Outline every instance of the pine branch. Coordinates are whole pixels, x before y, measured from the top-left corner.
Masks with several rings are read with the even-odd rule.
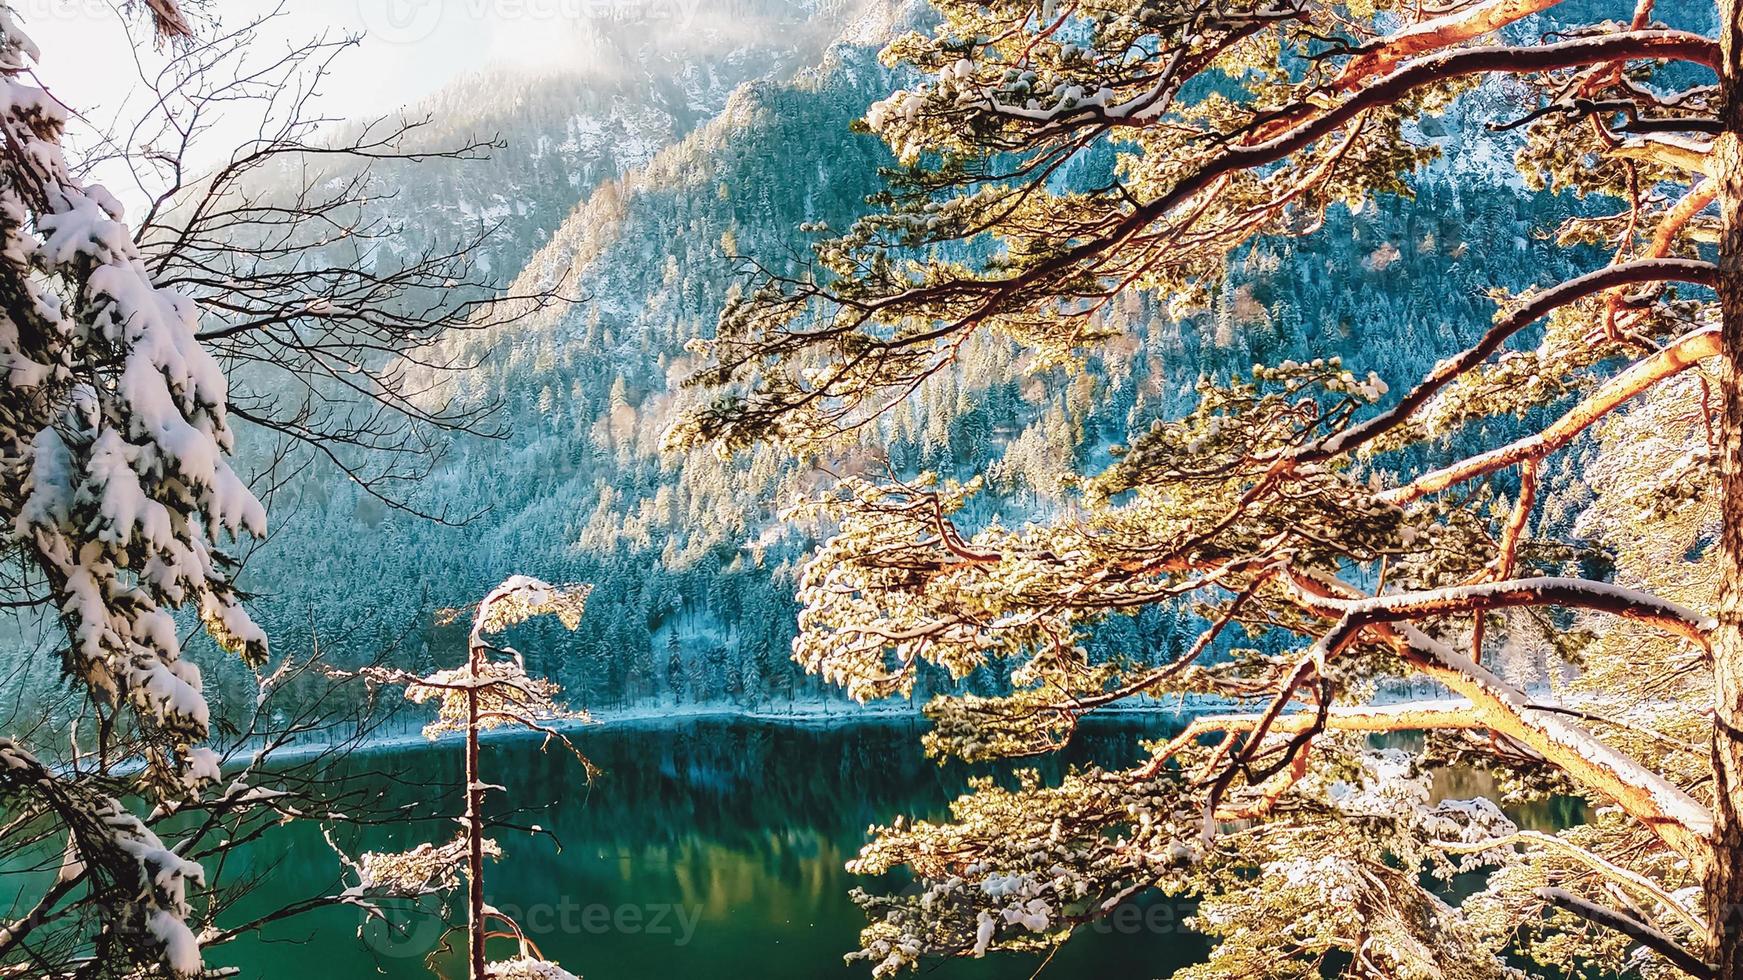
[[[1563,889],[1550,887],[1535,889],[1536,896],[1549,903],[1595,923],[1622,933],[1660,954],[1677,967],[1692,976],[1706,980],[1714,975],[1712,967],[1684,948],[1672,937],[1624,913],[1585,900]]]

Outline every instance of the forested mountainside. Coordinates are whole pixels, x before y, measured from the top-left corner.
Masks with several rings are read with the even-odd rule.
[[[877,171],[893,161],[873,138],[847,135],[850,123],[893,86],[872,45],[839,43],[818,68],[788,82],[755,82],[737,89],[719,115],[642,167],[591,192],[532,257],[514,288],[571,285],[587,299],[493,331],[456,336],[453,352],[484,365],[447,381],[464,398],[503,398],[515,432],[508,440],[462,442],[416,495],[419,505],[479,516],[463,527],[443,526],[390,510],[353,487],[317,483],[275,502],[276,538],[251,558],[244,583],[279,646],[307,646],[312,630],[333,657],[361,657],[388,647],[408,665],[443,659],[455,640],[429,626],[431,608],[461,602],[515,571],[597,586],[579,634],[535,634],[522,641],[534,669],[559,681],[593,708],[658,701],[766,704],[823,692],[788,661],[794,577],[813,540],[772,529],[778,510],[819,483],[813,462],[836,474],[879,464],[877,447],[899,473],[991,474],[974,513],[1010,524],[1071,501],[1056,475],[1076,460],[1102,459],[1131,432],[1188,404],[1196,379],[1331,348],[1344,351],[1349,369],[1404,387],[1484,325],[1494,311],[1487,290],[1559,280],[1576,272],[1568,253],[1524,230],[1551,227],[1579,203],[1559,195],[1473,180],[1479,156],[1511,152],[1504,137],[1483,133],[1454,111],[1433,134],[1448,156],[1422,177],[1415,196],[1330,215],[1328,232],[1304,241],[1265,241],[1242,253],[1210,307],[1171,317],[1154,298],[1127,300],[1107,315],[1122,336],[1089,353],[1083,370],[1030,373],[1013,348],[988,342],[867,439],[864,453],[823,461],[790,460],[765,449],[728,463],[704,453],[677,460],[660,456],[660,435],[687,396],[678,386],[693,366],[685,342],[706,334],[744,267],[735,255],[780,265],[805,253],[805,222],[842,227],[881,186]],[[1160,660],[1185,641],[1171,620],[1187,610],[1115,620],[1097,633],[1104,652]],[[1549,500],[1545,520],[1568,521],[1584,500]],[[1506,420],[1465,436],[1485,444],[1505,437]]]
[[[279,534],[250,558],[244,579],[281,646],[308,645],[312,623],[332,656],[362,656],[394,644],[410,662],[442,653],[442,636],[427,629],[431,607],[462,602],[515,571],[596,583],[586,624],[576,636],[524,644],[532,662],[563,680],[583,703],[597,705],[676,692],[686,701],[743,695],[796,685],[786,658],[791,567],[803,543],[771,541],[740,547],[773,517],[795,469],[770,455],[744,466],[699,456],[679,465],[658,455],[659,432],[675,408],[673,392],[689,369],[683,345],[708,329],[740,267],[732,256],[792,246],[795,226],[811,217],[845,221],[862,207],[888,157],[873,138],[838,136],[889,83],[871,45],[840,44],[821,67],[790,83],[756,82],[737,89],[717,117],[625,178],[608,182],[586,198],[531,259],[522,281],[544,283],[558,276],[588,296],[585,302],[452,341],[467,360],[489,352],[481,367],[446,380],[468,398],[505,398],[512,438],[460,442],[413,498],[419,506],[478,516],[463,527],[444,526],[394,511],[352,486],[311,479],[278,501]]]
[[[1511,136],[1485,132],[1456,109],[1418,137],[1438,143],[1446,156],[1419,177],[1415,196],[1330,213],[1326,232],[1303,240],[1263,241],[1240,253],[1208,307],[1170,314],[1156,297],[1126,298],[1106,315],[1120,336],[1088,353],[1082,370],[1032,372],[1013,347],[986,342],[845,458],[796,461],[764,448],[729,462],[701,452],[680,460],[660,454],[660,436],[690,395],[679,387],[694,365],[686,342],[707,334],[750,259],[769,266],[800,261],[817,223],[843,228],[883,186],[878,170],[894,163],[883,144],[848,127],[896,84],[876,52],[896,28],[925,16],[923,5],[875,4],[818,11],[770,2],[758,16],[790,26],[751,41],[725,31],[661,49],[658,39],[602,28],[600,44],[618,60],[557,78],[478,77],[431,100],[430,141],[493,130],[507,143],[490,161],[425,167],[399,183],[393,213],[406,223],[408,248],[461,235],[482,218],[506,223],[480,263],[521,267],[510,291],[554,287],[585,297],[496,329],[454,335],[449,352],[480,367],[436,381],[440,394],[502,403],[513,433],[503,440],[457,439],[438,470],[411,492],[414,505],[472,520],[452,527],[395,510],[328,472],[311,471],[272,499],[272,539],[251,552],[241,582],[279,651],[321,648],[331,660],[357,662],[380,652],[415,668],[452,659],[459,637],[431,625],[431,610],[472,600],[511,573],[595,584],[580,632],[534,632],[520,642],[534,671],[562,682],[579,704],[597,708],[656,702],[775,704],[829,693],[789,661],[795,576],[821,529],[775,522],[777,513],[836,474],[887,464],[900,474],[989,475],[971,514],[1010,525],[1072,502],[1057,476],[1077,462],[1100,462],[1131,433],[1190,404],[1196,379],[1329,349],[1343,350],[1348,369],[1403,389],[1490,320],[1488,289],[1557,281],[1575,273],[1575,256],[1535,236],[1581,205],[1570,197],[1493,181],[1482,161],[1511,153]],[[1115,619],[1096,631],[1097,652],[1157,661],[1179,651],[1185,609]],[[251,704],[255,689],[231,659],[212,657],[207,686],[214,704]],[[1580,492],[1544,504],[1543,520],[1569,523],[1586,501]],[[1464,441],[1492,445],[1512,430],[1505,418],[1465,434]],[[1484,89],[1465,98],[1506,101],[1506,90]],[[821,57],[820,62],[781,81],[788,65]],[[819,32],[839,34],[823,55]],[[53,682],[46,666],[27,682]],[[1111,150],[1087,169],[1112,165]]]
[[[585,49],[572,65],[522,70],[509,66],[465,78],[388,119],[344,124],[331,138],[342,146],[366,128],[371,140],[397,128],[400,117],[412,124],[395,154],[345,158],[281,156],[248,177],[239,192],[277,202],[315,178],[322,187],[344,187],[367,164],[369,186],[359,195],[341,191],[351,220],[374,228],[359,254],[348,252],[344,233],[333,241],[336,268],[361,261],[376,269],[469,244],[470,282],[508,282],[598,187],[644,169],[659,152],[719,115],[734,91],[750,80],[786,78],[817,65],[830,45],[846,37],[871,45],[887,34],[893,7],[859,0],[737,0],[627,18],[593,18],[555,26]],[[337,635],[368,628],[368,638],[340,647],[366,651],[417,618],[419,571],[405,564],[389,579],[401,588],[371,599],[372,588],[340,569],[347,534],[334,522],[334,538],[289,542],[316,518],[324,524],[325,486],[344,476],[317,464],[281,487],[273,544],[261,550],[261,607],[285,637],[279,648],[305,652],[311,647],[310,611],[345,610],[343,624],[323,620]],[[43,691],[59,684],[52,619],[36,610],[14,610],[0,631],[39,651],[4,682],[5,689]],[[281,479],[270,467],[275,443],[242,425],[238,468],[262,488]],[[289,563],[306,560],[328,573],[321,584],[347,591],[344,599],[312,594]],[[211,678],[217,688],[252,685],[233,661],[213,656]],[[270,371],[246,383],[239,368],[232,388],[259,389],[264,397],[287,379]],[[465,159],[420,156],[482,141],[496,144]],[[492,441],[487,448],[461,447],[486,456],[506,446]]]

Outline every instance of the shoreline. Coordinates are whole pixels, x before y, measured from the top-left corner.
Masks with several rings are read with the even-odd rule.
[[[908,702],[890,705],[862,705],[813,702],[779,710],[731,705],[677,705],[618,709],[595,713],[587,720],[556,720],[549,727],[566,736],[594,731],[660,728],[705,721],[744,722],[776,727],[823,729],[904,723],[928,725],[920,707]],[[1196,703],[1191,701],[1101,708],[1084,718],[1089,723],[1128,717],[1189,717],[1229,708],[1224,701]],[[419,747],[457,744],[463,741],[462,732],[447,732],[433,739],[424,737],[418,729],[368,737],[343,750],[346,756],[375,754]],[[274,750],[266,761],[302,761],[346,744],[346,739],[315,739],[312,732],[308,741],[296,741]],[[543,733],[516,727],[501,727],[480,732],[480,742],[544,739]],[[221,751],[227,765],[254,761],[262,746],[242,744]]]

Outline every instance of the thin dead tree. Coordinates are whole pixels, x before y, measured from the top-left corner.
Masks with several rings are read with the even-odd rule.
[[[554,682],[528,675],[522,653],[490,638],[535,617],[553,616],[572,632],[579,625],[591,587],[580,585],[555,586],[526,576],[514,576],[500,584],[470,610],[445,610],[437,621],[446,625],[470,614],[465,665],[424,676],[389,668],[371,668],[361,674],[369,683],[402,686],[409,702],[437,704],[437,718],[424,727],[425,737],[434,740],[458,731],[464,738],[464,806],[461,837],[444,845],[426,845],[396,856],[372,855],[369,861],[391,863],[397,879],[457,884],[457,875],[466,879],[468,975],[476,980],[513,980],[523,975],[555,980],[570,976],[544,959],[517,923],[485,902],[484,876],[485,858],[501,856],[501,848],[489,837],[483,802],[492,785],[482,779],[480,737],[486,731],[506,727],[536,732],[566,748],[592,777],[594,767],[555,724],[587,720],[587,713],[566,708],[555,700],[561,689]],[[519,955],[508,961],[489,962],[486,947],[490,938],[513,939]],[[364,890],[378,887],[379,871],[365,862],[357,866]],[[491,921],[500,923],[507,932],[491,930]]]

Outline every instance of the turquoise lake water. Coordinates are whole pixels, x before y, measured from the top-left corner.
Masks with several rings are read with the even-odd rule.
[[[556,748],[541,754],[536,738],[489,742],[483,760],[485,778],[509,790],[494,796],[504,820],[556,835],[497,830],[505,856],[486,871],[487,901],[518,918],[545,956],[590,980],[711,977],[805,978],[870,977],[867,963],[844,964],[865,918],[847,896],[852,886],[881,884],[844,871],[873,821],[942,815],[970,773],[989,770],[924,760],[917,725],[900,721],[826,728],[715,720],[587,730],[577,742],[604,772],[590,784],[574,759]],[[211,952],[208,965],[237,965],[247,977],[306,980],[311,976],[404,978],[465,975],[458,932],[440,942],[447,924],[463,921],[461,907],[427,903],[385,927],[346,907],[305,915]],[[1188,911],[1157,900],[1134,907],[1123,919],[1084,929],[1049,962],[1043,977],[1161,977],[1203,955],[1204,943],[1177,924]],[[258,874],[266,884],[252,902],[264,905],[332,888],[340,879],[340,862],[311,825],[290,825],[257,843],[228,874]],[[352,763],[381,793],[375,803],[458,813],[460,761],[457,745],[376,752]],[[1137,758],[1137,739],[1169,731],[1174,723],[1159,720],[1095,727],[1044,771],[1091,759],[1114,765]],[[452,823],[409,820],[343,838],[345,848],[401,849],[454,834]],[[1042,964],[1039,957],[993,954],[982,960],[935,961],[923,975],[932,978],[1028,977]]]
[[[866,919],[848,897],[855,885],[883,892],[901,890],[905,881],[866,879],[844,871],[874,822],[943,816],[969,775],[1001,770],[931,762],[920,751],[918,722],[884,721],[824,728],[715,719],[584,729],[575,740],[603,772],[590,783],[578,762],[557,747],[542,753],[538,738],[512,737],[485,744],[483,778],[506,789],[490,796],[503,858],[486,869],[486,901],[515,916],[545,956],[589,980],[659,980],[700,977],[867,978],[869,964],[842,962]],[[248,938],[208,950],[208,967],[239,967],[240,976],[265,980],[464,977],[462,907],[434,901],[397,911],[390,923],[367,922],[356,907],[327,908],[278,923]],[[357,813],[375,814],[372,826],[342,828],[333,839],[348,852],[396,850],[453,838],[460,809],[461,753],[456,742],[357,753],[329,776],[343,776]],[[1191,905],[1149,895],[1105,921],[1081,928],[1042,969],[1042,978],[1161,978],[1205,955],[1205,942],[1181,927]],[[340,860],[311,821],[274,828],[212,871],[224,882],[259,882],[233,911],[232,922],[311,896],[335,893],[349,883]],[[1139,740],[1172,734],[1182,719],[1148,716],[1087,725],[1066,752],[1037,766],[1052,779],[1070,764],[1129,765],[1141,755]],[[1040,955],[993,954],[982,960],[930,960],[920,976],[928,978],[1029,978],[1044,965]],[[1582,819],[1578,801],[1560,799],[1512,815],[1525,826],[1551,830]],[[1447,771],[1436,778],[1439,795],[1464,797],[1493,790],[1477,773]],[[513,945],[504,941],[491,955],[510,955]]]

